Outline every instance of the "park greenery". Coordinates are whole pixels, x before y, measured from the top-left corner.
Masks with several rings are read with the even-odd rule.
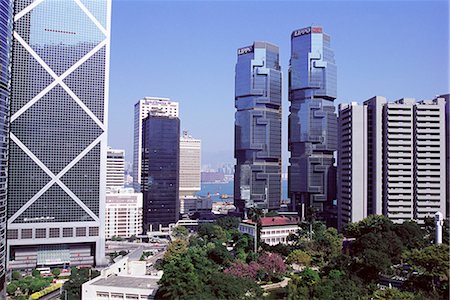
[[[71,268],[71,273],[69,279],[64,283],[63,287],[64,299],[71,300],[76,300],[81,299],[81,288],[82,284],[100,275],[100,272],[94,269],[88,268],[77,268],[73,267],[75,268]]]
[[[186,228],[180,227],[176,228],[173,235],[174,239],[168,248],[161,265],[164,272],[156,299],[334,299],[449,299],[449,265],[448,223],[445,224],[443,244],[434,244],[434,223],[429,219],[421,226],[412,221],[396,224],[385,217],[373,215],[359,222],[347,225],[340,234],[335,228],[328,228],[320,222],[313,220],[300,224],[297,234],[289,236],[289,244],[272,246],[259,242],[255,254],[253,242],[254,238],[238,231],[239,219],[231,217],[220,218],[215,223],[201,225],[196,233],[190,233]],[[289,281],[288,286],[265,292],[263,288],[265,284],[280,282],[287,278]],[[251,216],[258,225],[261,215],[256,210]]]
[[[13,271],[11,276],[12,276],[11,282],[7,285],[6,290],[7,294],[11,297],[11,299],[17,300],[28,299],[34,293],[41,291],[50,286],[53,280],[54,276],[42,277],[39,271],[33,269],[32,276],[24,276],[18,271]]]

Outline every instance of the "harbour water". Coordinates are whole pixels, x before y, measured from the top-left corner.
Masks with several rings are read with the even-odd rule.
[[[234,183],[232,181],[227,183],[201,183],[201,191],[197,194],[200,196],[205,196],[209,193],[213,201],[213,202],[222,201],[232,201],[233,199],[232,194],[233,196],[233,187]],[[282,180],[282,199],[287,199],[287,180]],[[230,195],[231,197],[227,199],[221,199],[220,195]]]

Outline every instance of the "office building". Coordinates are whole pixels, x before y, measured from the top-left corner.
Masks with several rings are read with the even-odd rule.
[[[12,30],[13,18],[12,20],[13,10],[13,4],[12,0],[0,0],[0,10],[2,13],[0,16],[0,22],[3,29],[0,32],[0,123],[0,164],[1,168],[0,177],[0,298],[2,297],[5,284],[6,264],[6,228],[7,220],[6,216],[7,196],[7,183],[8,161],[9,124],[9,110],[10,88],[10,76],[9,72],[11,56]]]
[[[338,134],[339,145],[338,158],[338,175],[340,187],[338,190],[338,197],[340,204],[338,207],[338,214],[345,219],[345,223],[357,222],[367,217],[367,201],[359,201],[353,199],[365,199],[367,191],[367,139],[367,111],[366,106],[357,105],[355,102],[350,105],[341,104],[339,107]]]
[[[163,227],[167,227],[171,224],[175,224],[179,218],[180,207],[179,198],[179,173],[180,121],[177,117],[150,115],[143,120],[142,137],[142,188],[144,205],[143,203],[144,210],[143,214],[144,220],[144,232],[149,231],[158,231]]]
[[[350,222],[356,222],[371,214],[383,214],[396,223],[413,219],[421,223],[425,217],[433,217],[437,211],[446,212],[446,186],[445,159],[444,155],[446,146],[445,129],[445,99],[440,97],[435,99],[418,102],[414,99],[406,98],[390,103],[383,97],[374,97],[359,105],[355,103],[339,105],[338,192],[338,222],[340,227]]]
[[[133,186],[136,191],[140,191],[141,187],[142,159],[142,129],[143,121],[149,114],[161,116],[178,117],[179,106],[178,102],[174,102],[167,98],[151,97],[145,97],[137,102],[135,105],[134,120],[134,141],[133,164],[133,170],[132,174],[133,180]]]
[[[288,141],[290,155],[288,171],[288,195],[291,200],[293,211],[298,211],[302,219],[312,211],[315,211],[318,218],[328,221],[336,194],[335,186],[336,182],[334,162],[334,153],[337,149],[337,117],[335,112],[334,101],[337,95],[337,70],[334,58],[334,54],[330,44],[330,36],[324,33],[321,27],[314,26],[296,30],[291,34],[291,54],[289,76],[289,95],[290,107]]]
[[[33,268],[37,265],[56,265],[103,264],[105,260],[104,223],[105,192],[106,188],[107,115],[111,6],[111,0],[87,1],[45,1],[16,0],[14,4],[14,32],[11,77],[11,111],[8,192],[8,254],[11,268]]]
[[[124,187],[125,165],[125,151],[118,149],[112,149],[108,147],[107,154],[106,182],[106,187],[107,193],[117,191]]]
[[[450,217],[450,94],[445,94],[447,95],[442,95],[438,97],[444,98],[446,102],[445,107],[445,121],[446,127],[445,125],[446,135],[446,163],[447,167],[446,172],[447,183],[446,190],[447,194],[446,199],[446,205],[447,209],[446,214],[446,218],[449,219]]]
[[[143,224],[143,202],[142,193],[128,192],[124,190],[120,190],[116,193],[110,193],[106,195],[105,219],[106,237],[109,239],[115,236],[126,238],[142,234]]]
[[[183,134],[180,139],[180,165],[179,186],[180,208],[180,213],[185,213],[184,206],[184,199],[190,199],[195,198],[196,193],[201,190],[200,176],[201,172],[201,140],[196,139],[189,135],[187,131],[183,131]]]
[[[276,210],[280,208],[281,194],[281,82],[282,75],[279,63],[279,47],[266,42],[254,42],[252,45],[238,49],[235,77],[235,156],[236,162],[234,182],[234,198],[235,204],[241,215],[245,215],[246,211],[253,207],[265,210]]]

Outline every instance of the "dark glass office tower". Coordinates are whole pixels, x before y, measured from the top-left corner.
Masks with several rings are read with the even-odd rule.
[[[336,196],[335,187],[335,180],[334,153],[337,149],[337,118],[333,101],[335,100],[337,93],[336,73],[337,73],[333,52],[330,47],[330,37],[322,31],[322,27],[307,27],[293,32],[291,36],[291,54],[289,76],[289,95],[290,107],[288,140],[291,157],[290,158],[288,190],[292,205],[292,209],[298,211],[301,217],[312,211],[317,212],[317,216],[322,219],[328,218],[327,212]]]
[[[180,205],[179,200],[179,151],[180,129],[180,120],[176,117],[155,116],[150,115],[143,120],[142,137],[142,171],[141,176],[143,197],[144,201],[143,206],[144,211],[143,215],[144,231],[156,231],[160,229],[160,226],[167,227],[169,224],[178,222]]]
[[[3,30],[0,30],[0,298],[5,295],[1,294],[5,284],[6,258],[6,226],[7,222],[6,215],[7,193],[7,174],[8,166],[7,162],[8,156],[9,116],[9,103],[10,81],[9,67],[11,55],[10,55],[12,39],[12,0],[0,0],[0,26]]]
[[[244,215],[248,209],[253,207],[268,210],[280,209],[281,188],[281,82],[282,76],[279,63],[279,47],[266,42],[255,42],[250,46],[238,49],[235,79],[235,106],[237,110],[235,116],[235,155],[236,161],[234,185],[234,202],[240,213]]]

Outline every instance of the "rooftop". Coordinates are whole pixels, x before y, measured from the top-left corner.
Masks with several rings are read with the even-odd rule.
[[[273,217],[262,217],[261,220],[261,225],[264,226],[274,226],[293,225],[297,225],[299,221],[300,220],[296,217],[290,216],[289,217],[283,216],[277,216]],[[256,223],[251,220],[244,220],[241,222],[250,224],[254,224]]]
[[[92,285],[104,286],[119,287],[127,288],[150,289],[154,289],[158,288],[158,284],[159,278],[142,277],[130,276],[113,276],[115,275],[100,279],[92,283]]]

